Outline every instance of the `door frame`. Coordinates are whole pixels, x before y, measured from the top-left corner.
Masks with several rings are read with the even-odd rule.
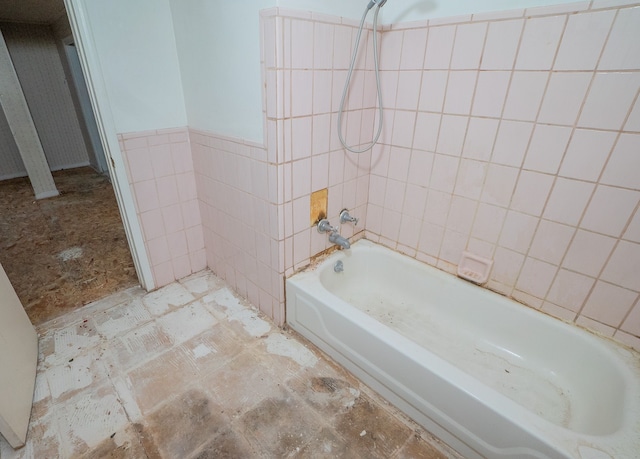
[[[156,288],[149,258],[146,249],[142,229],[138,218],[133,194],[130,187],[122,154],[117,136],[105,83],[93,36],[88,26],[87,12],[84,0],[64,0],[66,9],[83,73],[104,151],[108,168],[134,264],[141,285],[147,292]]]

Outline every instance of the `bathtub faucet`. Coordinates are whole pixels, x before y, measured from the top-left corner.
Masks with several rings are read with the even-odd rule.
[[[350,244],[348,240],[340,235],[337,228],[332,226],[327,219],[322,219],[318,224],[318,232],[321,233],[329,232],[329,241],[334,244],[338,245],[344,249],[350,249]]]
[[[359,220],[359,219],[350,215],[347,209],[343,209],[340,213],[340,223],[344,223],[351,222],[356,226]]]

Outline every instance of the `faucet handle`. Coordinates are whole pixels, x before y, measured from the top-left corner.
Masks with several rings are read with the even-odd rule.
[[[339,230],[335,227],[333,227],[327,219],[323,219],[318,222],[317,228],[319,233],[332,232],[336,232]]]
[[[359,219],[351,216],[350,215],[347,209],[343,209],[340,213],[340,223],[353,222],[354,226],[358,224]]]

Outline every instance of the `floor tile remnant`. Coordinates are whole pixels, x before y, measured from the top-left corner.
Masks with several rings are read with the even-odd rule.
[[[278,328],[259,311],[233,293],[228,285],[206,270],[151,293],[133,287],[37,326],[40,339],[39,361],[32,415],[26,446],[14,451],[0,436],[0,457],[4,459],[54,458],[115,459],[333,458],[450,459],[460,458],[450,448],[435,439],[295,332]]]

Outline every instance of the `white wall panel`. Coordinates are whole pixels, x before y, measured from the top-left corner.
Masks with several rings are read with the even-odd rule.
[[[6,42],[46,156],[51,169],[56,170],[90,164],[88,157],[56,44],[50,28],[46,26],[18,24],[0,24]]]

